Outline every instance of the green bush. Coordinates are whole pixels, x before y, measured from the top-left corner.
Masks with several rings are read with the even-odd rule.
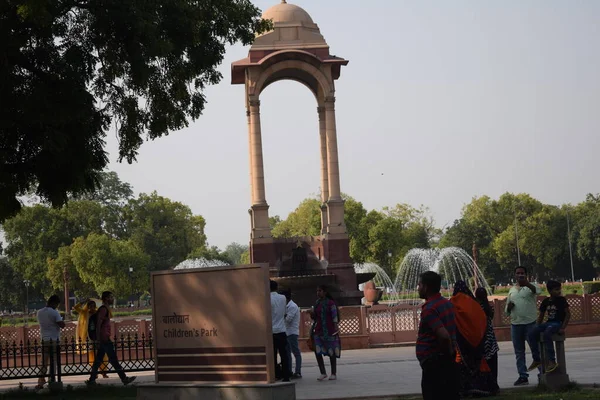
[[[584,294],[592,294],[600,292],[600,281],[585,281],[587,282],[583,282],[583,286]]]

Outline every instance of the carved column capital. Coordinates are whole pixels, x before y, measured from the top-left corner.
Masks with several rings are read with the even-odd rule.
[[[260,106],[260,100],[256,99],[250,99],[249,102],[249,106],[252,108],[259,108]]]
[[[325,101],[326,106],[328,103],[332,104],[330,103],[335,103],[336,99],[335,96],[326,96],[324,101]]]

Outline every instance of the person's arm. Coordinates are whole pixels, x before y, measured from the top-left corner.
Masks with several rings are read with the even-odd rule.
[[[65,328],[65,324],[58,310],[55,310],[55,322],[61,329]]]
[[[330,303],[330,307],[334,329],[334,335],[340,334],[339,333],[339,321],[338,312],[336,304],[332,301]]]
[[[508,293],[505,306],[505,313],[509,315],[514,307],[514,303],[510,300],[512,287]]]
[[[564,336],[565,330],[569,322],[571,317],[570,308],[565,298],[565,317],[559,332],[562,336],[563,334]]]
[[[536,322],[537,322],[538,325],[542,324],[544,319],[545,313],[547,309],[548,303],[548,298],[546,298],[541,304],[539,310],[538,318]]]
[[[454,346],[451,338],[449,333],[443,324],[439,317],[437,313],[431,310],[425,310],[422,314],[422,319],[424,323],[430,327],[435,334],[438,341],[439,349],[443,352],[447,352],[447,354],[454,354]]]
[[[104,332],[102,328],[105,323],[110,323],[108,316],[108,311],[107,307],[103,306],[98,309],[97,314],[97,322],[96,329],[98,340],[101,342],[106,342],[111,339],[110,338],[104,337]]]
[[[299,308],[295,307],[291,307],[291,308],[286,307],[286,309],[285,322],[288,324],[292,323],[294,319],[297,315],[299,312]]]

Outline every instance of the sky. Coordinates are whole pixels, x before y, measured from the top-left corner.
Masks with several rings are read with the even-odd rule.
[[[547,204],[578,203],[589,193],[600,193],[600,168],[596,167],[600,140],[600,1],[508,0],[485,1],[317,0],[289,1],[304,8],[319,26],[333,54],[350,60],[336,84],[336,108],[341,190],[362,202],[368,210],[403,203],[428,206],[439,228],[451,225],[474,196],[488,195],[495,198],[506,192],[527,193]],[[108,132],[107,145],[111,162],[109,167],[138,192],[154,192],[189,205],[194,213],[205,217],[208,242],[223,248],[230,242],[248,243],[250,227],[248,212],[250,205],[248,138],[243,85],[231,86],[230,63],[246,57],[249,48],[238,45],[229,48],[220,69],[224,77],[221,83],[205,90],[208,103],[202,116],[187,128],[142,145],[136,164],[117,163],[117,142],[114,131]],[[285,217],[305,198],[318,194],[320,181],[319,131],[316,100],[307,88],[296,82],[282,81],[268,87],[260,97],[266,192],[271,214]],[[279,0],[254,0],[255,4],[264,11]]]

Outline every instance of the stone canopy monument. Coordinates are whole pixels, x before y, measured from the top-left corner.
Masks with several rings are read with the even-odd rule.
[[[251,207],[249,211],[251,218],[250,254],[252,263],[268,263],[271,277],[279,282],[281,289],[292,289],[295,301],[301,306],[311,306],[314,302],[316,285],[329,284],[339,305],[359,305],[363,294],[358,291],[359,280],[366,281],[368,277],[357,278],[349,252],[349,240],[344,221],[344,202],[341,196],[335,108],[335,81],[340,78],[341,67],[348,64],[348,60],[332,55],[327,43],[309,14],[302,8],[284,1],[265,11],[262,18],[272,20],[274,29],[257,37],[247,57],[232,64],[232,84],[244,84],[249,134],[251,192]],[[260,111],[260,95],[265,88],[278,81],[287,79],[299,82],[308,88],[315,96],[319,121],[319,138],[321,161],[321,235],[316,237],[274,238],[271,233],[264,177]]]

